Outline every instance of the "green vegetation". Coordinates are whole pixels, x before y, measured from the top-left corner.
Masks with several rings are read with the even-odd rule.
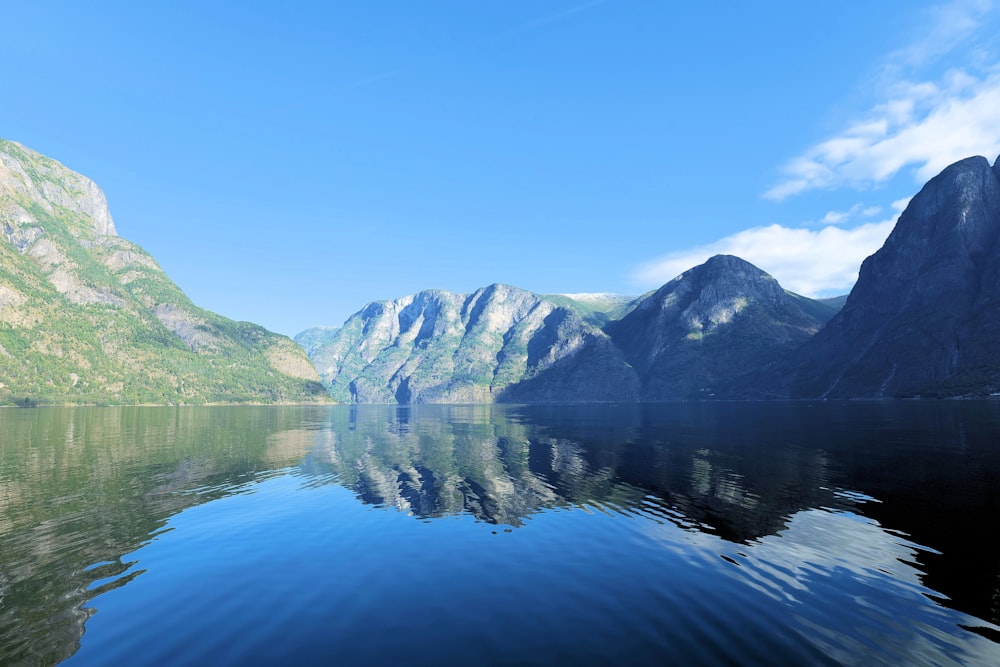
[[[99,234],[97,223],[82,211],[96,209],[89,182],[54,161],[0,139],[0,151],[17,162],[30,180],[0,161],[0,251],[0,405],[273,403],[327,401],[327,396],[301,350],[289,340],[251,323],[235,322],[195,306],[141,248],[119,237]],[[52,197],[53,186],[61,191]]]
[[[559,295],[548,294],[541,297],[557,306],[564,308],[573,312],[587,323],[600,328],[612,321],[620,319],[630,312],[639,302],[643,297],[635,299],[600,295],[587,295],[591,298],[583,298],[579,296]]]
[[[372,403],[473,403],[578,400],[619,400],[623,394],[614,383],[624,374],[626,383],[631,382],[630,370],[601,329],[582,321],[575,308],[565,308],[544,297],[509,286],[494,284],[467,295],[430,290],[389,302],[375,302],[366,306],[338,329],[310,329],[299,334],[295,339],[307,349],[333,399],[343,402]],[[605,300],[624,303],[627,299],[611,297]]]

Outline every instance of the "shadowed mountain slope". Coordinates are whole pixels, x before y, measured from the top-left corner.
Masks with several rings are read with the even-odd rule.
[[[990,394],[1000,389],[1000,168],[979,156],[956,162],[926,184],[911,201],[881,249],[863,262],[858,280],[841,312],[803,349],[787,390],[793,396],[834,398],[975,395]]]
[[[625,317],[608,325],[606,330],[642,379],[641,399],[653,401],[686,398],[707,398],[731,394],[750,372],[769,366],[798,348],[808,339],[836,312],[835,308],[785,291],[771,276],[738,257],[719,255],[677,277],[643,300]]]

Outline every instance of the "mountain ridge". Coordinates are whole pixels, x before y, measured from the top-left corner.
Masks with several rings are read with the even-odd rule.
[[[370,302],[340,328],[310,328],[294,338],[305,347],[334,399],[345,402],[574,402],[658,400],[713,396],[724,391],[719,383],[735,379],[800,343],[836,311],[832,307],[785,291],[770,276],[737,257],[717,256],[643,297],[598,298],[581,307],[571,295],[537,295],[508,285],[494,284],[466,295],[430,290],[389,301]],[[683,311],[690,321],[683,332],[644,321],[666,310],[663,301],[684,292],[712,300],[719,289],[728,290],[730,303],[709,313],[704,303],[697,319],[698,335],[691,335],[692,309]],[[673,384],[663,384],[660,371],[682,358],[681,366],[707,365],[711,358],[734,339],[731,333],[721,333],[734,322],[738,330],[756,334],[749,344],[722,356],[709,373],[689,374]],[[671,341],[643,338],[650,331],[658,331]],[[750,276],[767,288],[748,290]],[[617,307],[620,319],[608,320],[605,314]],[[641,351],[648,348],[656,360],[646,362]],[[598,312],[592,302],[611,307]],[[475,357],[475,368],[464,364]],[[667,318],[677,319],[678,313],[671,311]],[[515,311],[504,308],[516,302]],[[484,330],[481,321],[493,323]]]
[[[698,398],[754,399],[773,398],[886,398],[983,396],[1000,394],[1000,217],[1000,157],[992,164],[978,155],[952,164],[925,184],[909,202],[883,246],[861,264],[857,283],[847,296],[813,300],[785,290],[769,275],[736,256],[716,256],[660,287],[627,303],[603,295],[552,295],[542,297],[606,334],[607,355],[625,360],[630,382],[616,386],[623,376],[591,376],[578,372],[571,383],[554,366],[537,375],[554,387],[561,387],[562,394],[547,391],[545,400],[581,401],[578,387],[603,384],[607,399],[656,401]],[[504,401],[505,394],[479,398]]]
[[[862,262],[858,280],[840,313],[803,349],[788,390],[789,395],[821,398],[989,395],[1000,389],[1000,282],[1000,158],[991,166],[985,157],[977,156],[955,162],[933,178],[912,198],[882,248]]]
[[[669,400],[681,398],[708,398],[728,394],[732,386],[741,384],[742,377],[794,350],[814,334],[836,311],[817,302],[784,290],[773,277],[746,261],[732,255],[716,255],[662,286],[621,319],[609,324],[606,329],[642,379],[644,400]]]
[[[466,295],[430,289],[390,301],[377,301],[366,305],[336,330],[326,330],[330,338],[324,345],[309,348],[311,357],[332,397],[342,402],[472,402],[556,400],[567,376],[574,378],[588,369],[615,377],[614,390],[634,397],[635,379],[602,330],[584,321],[575,311],[513,286],[496,283]],[[591,385],[582,392],[594,400],[613,400],[608,385]],[[314,328],[295,336],[300,344],[319,333]],[[545,377],[554,366],[564,374],[547,382]]]
[[[16,142],[0,140],[0,323],[0,404],[141,404],[259,402],[327,402],[310,361],[293,341],[251,323],[233,321],[196,306],[166,275],[148,252],[118,235],[104,194],[93,181]]]
[[[366,305],[341,326],[309,328],[291,340],[248,322],[236,322],[196,306],[166,275],[148,252],[119,236],[104,194],[93,181],[13,141],[0,142],[0,404],[147,404],[313,402],[542,402],[655,401],[701,398],[860,398],[978,396],[1000,393],[1000,189],[1000,163],[977,156],[958,161],[933,178],[912,198],[882,247],[861,265],[857,283],[847,296],[814,300],[785,290],[768,274],[736,256],[718,255],[640,297],[603,293],[536,294],[497,282],[464,295],[435,289]]]

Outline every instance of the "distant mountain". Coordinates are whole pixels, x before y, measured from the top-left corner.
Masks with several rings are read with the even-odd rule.
[[[332,396],[338,401],[366,403],[438,403],[604,401],[637,399],[638,380],[604,331],[584,321],[575,310],[518,288],[496,283],[468,295],[432,290],[390,301],[370,303],[336,330],[306,330],[295,339],[305,346]]]
[[[847,300],[848,294],[844,294],[835,296],[815,299],[816,301],[829,306],[838,311],[842,309]]]
[[[195,306],[143,249],[118,236],[103,193],[92,181],[19,144],[0,139],[0,404],[152,403],[157,404],[192,403],[329,401],[307,356],[290,340],[251,323],[233,321]]]
[[[882,248],[863,263],[857,283],[849,295],[815,300],[785,291],[772,277],[736,256],[715,256],[651,293],[635,299],[610,294],[572,294],[541,296],[496,284],[468,296],[430,291],[395,301],[370,304],[338,330],[311,330],[298,336],[337,400],[364,402],[431,402],[661,400],[700,398],[856,398],[995,395],[1000,392],[1000,165],[975,156],[948,167],[913,198]]]
[[[641,399],[650,401],[687,398],[709,398],[733,394],[750,373],[767,366],[792,353],[817,332],[836,312],[836,308],[786,291],[771,276],[738,257],[719,255],[682,274],[639,302],[631,312],[605,328],[641,379]]]
[[[863,263],[858,280],[840,313],[804,347],[785,389],[790,395],[828,398],[984,395],[1000,391],[1000,164],[991,167],[984,157],[973,157],[955,163],[927,183],[908,205],[882,248]]]
[[[601,327],[609,322],[620,318],[632,310],[641,298],[611,293],[573,293],[571,294],[559,294],[543,295],[543,298],[555,304],[572,310],[588,323]]]
[[[309,354],[334,399],[359,403],[506,402],[569,402],[658,400],[713,396],[731,391],[737,379],[792,352],[837,311],[834,307],[786,292],[768,275],[737,257],[718,256],[675,279],[654,293],[636,299],[614,295],[567,295],[541,296],[505,285],[493,285],[466,295],[431,290],[396,300],[369,304],[338,329],[309,329],[295,337]],[[608,322],[603,331],[595,325],[615,315],[622,318]]]
[[[318,326],[306,330],[295,336],[295,342],[310,356],[334,340],[338,336],[339,327]]]

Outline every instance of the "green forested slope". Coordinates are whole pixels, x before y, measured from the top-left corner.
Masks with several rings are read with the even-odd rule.
[[[328,400],[305,354],[291,340],[250,323],[235,322],[195,306],[143,249],[117,236],[103,193],[93,182],[54,161],[13,142],[0,140],[0,404],[27,404],[281,402]]]

